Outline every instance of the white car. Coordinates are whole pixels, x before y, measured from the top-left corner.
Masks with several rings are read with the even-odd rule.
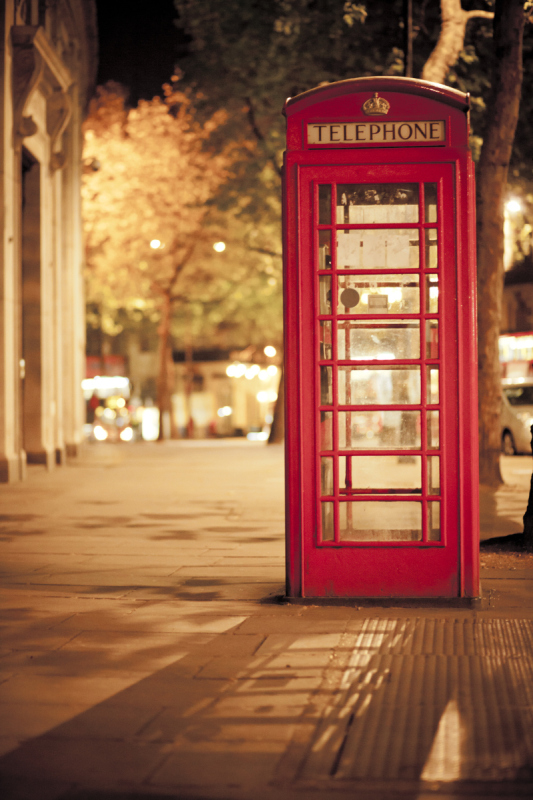
[[[507,379],[502,382],[503,396],[501,419],[502,433],[501,432],[502,452],[507,455],[531,454],[531,425],[533,425],[533,380],[519,380]]]

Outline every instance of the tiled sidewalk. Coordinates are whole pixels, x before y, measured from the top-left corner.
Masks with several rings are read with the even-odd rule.
[[[280,604],[284,577],[282,448],[234,442],[89,447],[79,462],[50,474],[33,467],[25,484],[1,487],[2,631],[0,646],[0,797],[4,800],[99,800],[153,797],[250,799],[357,798],[419,800],[428,797],[524,797],[533,794],[533,575],[529,569],[485,573],[485,599],[479,609],[321,607]],[[484,525],[500,533],[514,525],[527,493],[526,474],[531,460],[515,459],[507,463],[524,474],[523,484],[484,502]]]

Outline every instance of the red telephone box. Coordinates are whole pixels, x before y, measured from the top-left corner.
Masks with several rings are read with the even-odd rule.
[[[403,78],[359,78],[319,87],[286,101],[287,143],[284,171],[284,220],[287,549],[287,595],[294,597],[382,597],[429,598],[476,597],[479,592],[479,540],[474,174],[469,148],[469,96],[444,86]]]

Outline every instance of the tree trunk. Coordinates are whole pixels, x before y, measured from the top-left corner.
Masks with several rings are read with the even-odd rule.
[[[456,63],[464,45],[466,26],[469,20],[475,17],[489,19],[493,18],[493,12],[475,10],[468,12],[462,9],[461,0],[441,0],[441,28],[439,38],[435,47],[425,64],[421,76],[424,80],[444,84],[449,70]]]
[[[504,220],[504,206],[508,169],[519,111],[522,79],[522,42],[525,17],[523,0],[496,0],[494,24],[494,63],[491,96],[488,106],[487,120],[477,174],[478,320],[479,376],[480,482],[494,487],[502,482],[499,463],[501,447],[500,412],[501,408],[501,372],[498,349],[500,329],[503,286]]]
[[[159,344],[159,368],[157,386],[158,405],[160,418],[158,441],[163,441],[165,437],[164,423],[165,415],[169,414],[171,438],[179,438],[172,411],[172,396],[174,371],[170,330],[172,306],[169,294],[164,294],[161,306],[161,320],[158,328]]]

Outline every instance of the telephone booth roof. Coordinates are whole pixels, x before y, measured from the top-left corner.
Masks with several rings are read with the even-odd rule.
[[[461,110],[468,111],[470,106],[470,95],[444,85],[418,79],[386,76],[387,77],[368,77],[348,79],[313,88],[296,96],[287,98],[283,111],[286,116],[291,116],[296,113],[302,112],[311,107],[362,92],[395,92],[417,96],[447,104]]]
[[[314,88],[286,101],[283,111],[287,119],[287,152],[316,150],[317,144],[309,140],[305,129],[308,124],[377,123],[394,124],[401,121],[407,125],[411,122],[440,120],[447,133],[437,142],[406,141],[402,142],[381,141],[373,143],[373,149],[402,145],[408,148],[422,145],[468,148],[470,95],[445,86],[417,79],[397,77],[367,77],[346,80]],[[322,150],[340,150],[354,146],[345,141],[319,145]],[[373,112],[364,109],[373,102],[372,98],[376,98],[375,102],[384,104],[386,110]],[[365,147],[366,143],[358,141],[354,147]]]

